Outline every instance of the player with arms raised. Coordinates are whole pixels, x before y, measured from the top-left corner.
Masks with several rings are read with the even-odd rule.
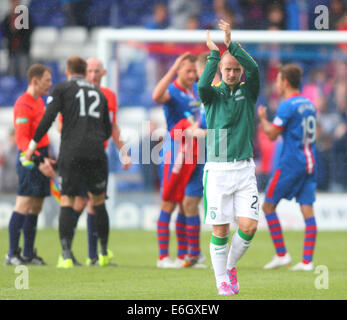
[[[153,92],[153,100],[163,105],[169,134],[163,145],[164,159],[162,166],[162,195],[161,210],[157,224],[159,255],[157,266],[161,268],[200,266],[205,267],[203,263],[206,259],[200,249],[200,226],[199,205],[203,192],[202,180],[204,164],[195,161],[200,154],[194,137],[204,137],[205,122],[197,91],[196,57],[187,52],[178,57],[173,65],[159,82]],[[169,256],[169,224],[173,211],[178,203],[179,211],[176,221],[176,232],[178,243],[177,259],[174,263]],[[188,136],[186,138],[175,142],[174,132],[181,131]],[[195,159],[189,164],[187,154],[192,154]],[[175,148],[178,143],[179,147]]]
[[[303,71],[296,64],[289,64],[281,67],[278,73],[276,81],[278,93],[286,99],[279,106],[275,117],[272,123],[267,120],[266,109],[263,105],[258,107],[258,114],[264,131],[271,140],[275,140],[281,134],[283,139],[283,145],[273,175],[268,184],[263,208],[275,248],[276,254],[270,262],[263,267],[267,269],[274,269],[291,263],[291,258],[285,247],[281,226],[275,210],[277,205],[281,199],[291,199],[295,197],[300,206],[305,222],[305,236],[302,260],[291,269],[309,271],[313,270],[313,256],[316,239],[317,229],[313,208],[313,204],[315,200],[316,183],[315,174],[316,110],[314,105],[300,93],[299,89]]]
[[[239,293],[236,265],[250,246],[258,225],[258,194],[253,157],[254,124],[255,116],[255,105],[259,92],[260,85],[258,65],[238,43],[231,41],[230,25],[225,21],[221,20],[219,26],[224,32],[224,42],[227,49],[220,59],[219,49],[210,38],[209,31],[207,31],[206,43],[211,52],[204,70],[198,83],[199,95],[204,104],[208,131],[207,136],[207,159],[204,171],[204,193],[205,223],[212,225],[212,234],[210,244],[210,254],[219,295],[230,295]],[[215,77],[219,61],[222,78],[221,84],[216,86],[211,85]],[[234,233],[229,251],[230,223],[234,221],[238,222],[238,230]],[[245,68],[246,82],[241,82],[241,77]]]

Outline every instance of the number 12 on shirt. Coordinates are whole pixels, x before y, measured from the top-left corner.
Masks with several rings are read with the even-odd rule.
[[[98,92],[94,90],[88,90],[87,92],[88,98],[94,98],[88,109],[88,116],[90,116],[96,118],[100,118],[100,112],[96,111],[96,110],[100,103],[100,96]],[[79,116],[82,117],[86,116],[86,108],[85,93],[83,89],[81,88],[77,93],[75,97],[79,99],[80,105],[80,111]]]

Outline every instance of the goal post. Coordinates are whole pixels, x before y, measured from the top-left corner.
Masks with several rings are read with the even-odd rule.
[[[110,45],[115,42],[133,41],[144,42],[179,42],[183,43],[205,42],[206,36],[205,30],[175,30],[171,29],[159,30],[135,29],[119,29],[103,28],[99,30],[97,38],[97,53],[99,58],[105,63],[110,59]],[[243,30],[232,30],[231,35],[233,41],[237,41],[241,43],[253,43],[302,44],[335,44],[347,42],[347,31],[280,31],[268,30],[270,31],[260,30],[249,31]],[[225,35],[222,31],[210,30],[211,39],[217,43],[222,43]]]

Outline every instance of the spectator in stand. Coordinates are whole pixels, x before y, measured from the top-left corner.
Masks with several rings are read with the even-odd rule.
[[[148,57],[146,65],[147,85],[146,92],[152,92],[154,88],[161,78],[163,77],[167,70],[167,67],[170,62],[170,57],[164,53],[155,53],[151,52],[153,47],[152,44],[149,43],[147,47],[148,49]],[[167,6],[163,3],[159,3],[155,5],[152,16],[144,26],[148,29],[164,29],[168,27],[168,11]],[[157,47],[159,44],[153,44]]]
[[[259,163],[256,167],[257,179],[258,190],[261,192],[265,191],[266,186],[271,175],[273,170],[274,159],[276,144],[276,142],[269,139],[260,125],[258,125],[256,136],[256,144],[258,148],[259,154]]]
[[[189,17],[188,17],[185,28],[187,30],[196,30],[200,28],[200,24],[199,17],[197,16],[191,16]]]
[[[151,17],[147,22],[145,26],[148,29],[164,29],[168,27],[168,17],[167,6],[163,3],[157,3],[154,7],[153,15]]]
[[[31,35],[33,31],[34,27],[30,14],[28,16],[28,29],[23,21],[23,28],[17,28],[21,26],[17,19],[21,13],[16,13],[15,10],[20,4],[20,0],[11,0],[11,9],[8,15],[4,19],[1,26],[3,33],[4,38],[7,39],[7,46],[9,59],[8,72],[9,75],[12,75],[20,79],[24,79],[26,76],[26,71],[28,70],[30,63],[30,57]]]
[[[331,3],[329,11],[329,28],[330,30],[334,30],[338,29],[338,25],[343,17],[345,12],[345,8],[343,0],[331,0]]]
[[[60,0],[64,13],[65,11],[66,21],[66,25],[69,26],[85,26],[86,24],[86,19],[87,11],[89,7],[90,3],[90,0]]]
[[[267,19],[266,24],[267,22],[267,28],[270,26],[277,26],[279,30],[283,30],[286,28],[285,13],[283,7],[278,3],[272,3],[274,4],[270,4],[267,10]]]
[[[346,11],[339,20],[336,25],[336,29],[340,31],[346,31],[347,29],[347,11]],[[347,44],[345,43],[341,43],[337,45],[339,46],[339,48],[346,52],[347,52]]]
[[[302,92],[305,97],[311,100],[316,107],[318,112],[322,109],[322,105],[325,101],[324,97],[328,96],[331,92],[331,85],[327,77],[327,70],[322,68],[311,68],[308,81],[303,86]]]
[[[264,0],[244,0],[241,4],[243,11],[243,15],[245,18],[244,24],[243,25],[243,29],[260,29],[264,28],[264,24],[265,14],[264,12],[265,2]]]
[[[17,190],[18,180],[16,172],[16,167],[17,147],[15,141],[14,129],[12,129],[9,133],[7,142],[4,146],[2,151],[2,155],[0,155],[0,165],[1,169],[0,174],[1,172],[0,179],[0,191],[8,193],[15,193]]]
[[[229,22],[231,29],[237,29],[240,24],[242,20],[242,16],[228,6],[227,0],[213,0],[212,9],[214,10],[206,10],[202,15],[201,20],[201,24],[204,29],[218,29],[218,21],[222,19]]]
[[[338,120],[333,129],[333,140],[331,152],[331,158],[330,160],[332,168],[331,173],[331,183],[330,185],[331,191],[343,191],[347,189],[347,179],[346,174],[347,170],[346,166],[347,160],[347,106],[347,63],[344,61],[335,61],[335,83],[328,102],[330,107],[330,112],[336,113]]]
[[[184,29],[190,17],[195,16],[199,16],[201,12],[200,10],[201,6],[199,0],[192,0],[188,1],[184,0],[169,0],[168,10],[170,19],[170,27],[174,29]]]

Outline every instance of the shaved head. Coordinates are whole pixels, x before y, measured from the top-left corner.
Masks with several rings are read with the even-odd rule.
[[[223,81],[232,89],[236,84],[240,82],[243,71],[243,68],[236,58],[233,56],[227,51],[225,51],[221,58],[220,69],[222,76]]]
[[[102,77],[106,74],[106,71],[101,60],[94,57],[92,57],[87,60],[87,77],[86,75],[87,80],[98,86],[100,86],[101,81]]]

